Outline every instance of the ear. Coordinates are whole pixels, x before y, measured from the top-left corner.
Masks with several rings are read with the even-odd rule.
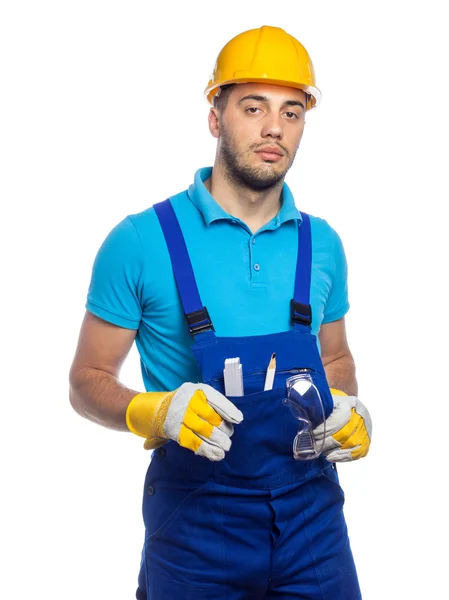
[[[210,133],[211,133],[213,137],[218,138],[220,137],[220,126],[218,114],[218,109],[212,107],[210,110],[208,118],[209,127]]]

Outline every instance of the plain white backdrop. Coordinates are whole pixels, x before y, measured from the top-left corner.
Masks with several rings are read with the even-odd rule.
[[[370,409],[374,424],[373,445],[368,459],[339,468],[346,495],[346,517],[365,600],[421,600],[447,597],[447,476],[445,435],[448,421],[446,305],[447,301],[448,101],[447,65],[449,48],[442,2],[273,1],[167,2],[96,0],[26,2],[6,0],[0,9],[1,285],[2,392],[0,530],[1,557],[0,596],[6,599],[126,600],[134,597],[144,532],[140,511],[144,475],[150,457],[136,437],[104,429],[78,417],[68,402],[68,372],[77,341],[93,259],[104,237],[118,221],[188,187],[196,169],[213,163],[215,144],[207,129],[208,106],[202,95],[220,48],[236,33],[266,24],[283,27],[305,45],[313,60],[323,99],[321,106],[307,115],[306,129],[296,162],[286,178],[301,209],[326,219],[341,235],[348,259],[351,309],[347,316],[348,339],[356,360],[360,397]],[[133,349],[121,373],[124,384],[143,390],[137,353]]]

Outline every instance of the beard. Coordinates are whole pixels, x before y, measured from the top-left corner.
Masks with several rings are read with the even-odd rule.
[[[276,186],[284,179],[294,160],[296,153],[288,163],[287,167],[280,172],[276,171],[272,163],[267,162],[258,166],[252,166],[247,163],[245,165],[244,153],[238,151],[233,136],[222,126],[219,155],[226,166],[226,172],[227,178],[231,183],[248,188],[253,191],[262,191],[267,190]],[[254,144],[247,149],[249,153],[254,151],[264,144]],[[283,147],[281,147],[287,158],[290,158],[290,153]]]

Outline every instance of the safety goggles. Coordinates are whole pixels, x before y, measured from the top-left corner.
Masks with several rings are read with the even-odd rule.
[[[325,436],[325,413],[320,393],[314,383],[309,370],[304,371],[287,379],[286,384],[286,397],[282,402],[289,407],[293,416],[299,421],[299,427],[298,432],[293,442],[293,455],[296,460],[311,460],[317,458],[321,453],[323,448]],[[313,431],[318,425],[324,423],[324,429],[323,436],[320,435],[320,440],[316,440]]]

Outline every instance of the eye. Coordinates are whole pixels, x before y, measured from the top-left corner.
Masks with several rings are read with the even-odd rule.
[[[251,114],[256,114],[258,113],[255,111],[260,111],[260,109],[256,107],[248,107],[245,111]]]
[[[288,118],[291,119],[298,119],[299,117],[296,113],[289,111],[285,113]]]

